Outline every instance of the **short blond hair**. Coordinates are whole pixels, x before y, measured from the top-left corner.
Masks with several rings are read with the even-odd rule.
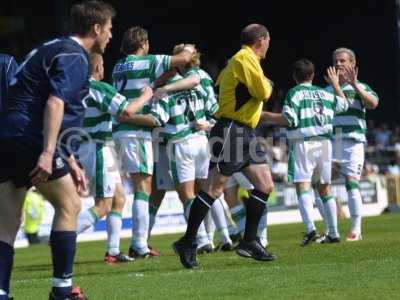
[[[201,54],[200,52],[196,51],[196,52],[192,57],[190,61],[185,67],[191,68],[200,66],[201,62],[200,58]],[[173,50],[173,55],[179,54],[180,53],[184,50],[185,44],[179,44],[175,46]],[[195,45],[193,45],[195,49],[196,49]]]
[[[335,49],[332,55],[333,60],[335,57],[336,56],[341,53],[345,53],[349,55],[350,61],[354,63],[355,66],[356,62],[356,56],[353,50],[350,49],[345,47],[342,47]]]

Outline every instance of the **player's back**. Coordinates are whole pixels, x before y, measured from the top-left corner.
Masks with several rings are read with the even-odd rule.
[[[54,95],[64,101],[64,119],[62,125],[62,129],[81,125],[84,109],[82,102],[88,91],[89,67],[87,54],[83,47],[71,38],[64,38],[50,41],[31,51],[18,69],[10,84],[8,96],[4,104],[4,109],[0,121],[0,138],[10,138],[18,136],[33,135],[42,136],[43,118],[46,103],[50,95]]]
[[[332,133],[332,121],[336,111],[347,109],[346,101],[332,94],[327,92],[323,89],[310,83],[302,83],[289,90],[284,105],[283,111],[289,123],[288,133],[288,138],[307,138],[320,136],[329,138]]]

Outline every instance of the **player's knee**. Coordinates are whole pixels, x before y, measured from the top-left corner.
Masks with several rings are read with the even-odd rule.
[[[122,194],[116,194],[113,200],[113,206],[112,204],[113,209],[120,209],[122,210],[124,206],[126,200],[125,199],[124,195]]]
[[[265,194],[269,194],[273,192],[274,188],[274,185],[272,184],[268,184],[262,183],[257,186],[255,186],[255,190],[256,189]]]
[[[69,195],[60,201],[56,202],[58,203],[57,207],[54,208],[59,211],[60,214],[66,217],[70,217],[74,218],[78,215],[81,210],[82,205],[80,197],[76,194],[77,195]]]
[[[15,239],[18,230],[22,222],[21,223],[22,217],[22,211],[18,210],[18,211],[9,212],[9,211],[5,214],[0,214],[0,240],[1,240],[12,245]]]

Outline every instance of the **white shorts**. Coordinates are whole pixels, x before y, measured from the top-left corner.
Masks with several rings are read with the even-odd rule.
[[[153,173],[153,152],[152,141],[151,139],[135,137],[122,137],[117,140],[118,152],[121,159],[121,167],[124,172],[136,174],[136,173],[140,173],[152,175]]]
[[[207,136],[201,135],[195,135],[184,139],[169,143],[167,149],[168,149],[169,163],[173,180],[175,185],[189,181],[192,181],[196,179],[206,179],[208,175],[208,171],[210,158],[210,155]]]
[[[92,196],[96,198],[105,198],[114,197],[115,193],[115,187],[117,183],[121,183],[121,179],[119,170],[119,166],[115,150],[113,145],[109,145],[102,143],[82,143],[79,149],[79,155],[81,163],[89,180],[90,191]]]
[[[330,140],[324,139],[325,140],[305,141],[300,141],[294,142],[291,146],[289,157],[288,182],[312,182],[326,184],[331,184],[332,156],[332,145]]]
[[[169,161],[167,153],[166,146],[160,144],[157,146],[153,145],[154,155],[155,155],[154,160],[154,175],[153,180],[156,180],[156,185],[157,189],[162,190],[167,190],[174,189],[174,184],[169,166]]]
[[[364,163],[365,155],[364,143],[356,142],[352,140],[345,139],[338,141],[333,140],[333,162],[339,166],[339,171],[342,175],[357,178],[355,179],[360,180],[363,167]]]
[[[243,173],[244,172],[238,172],[236,173],[235,173],[229,178],[224,187],[226,189],[228,189],[238,185],[242,188],[248,190],[252,190],[255,188],[254,187],[248,179]]]

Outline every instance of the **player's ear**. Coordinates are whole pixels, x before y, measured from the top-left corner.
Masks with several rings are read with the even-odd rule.
[[[98,23],[94,24],[92,28],[93,32],[96,36],[100,35],[100,34],[102,30],[102,26]]]

